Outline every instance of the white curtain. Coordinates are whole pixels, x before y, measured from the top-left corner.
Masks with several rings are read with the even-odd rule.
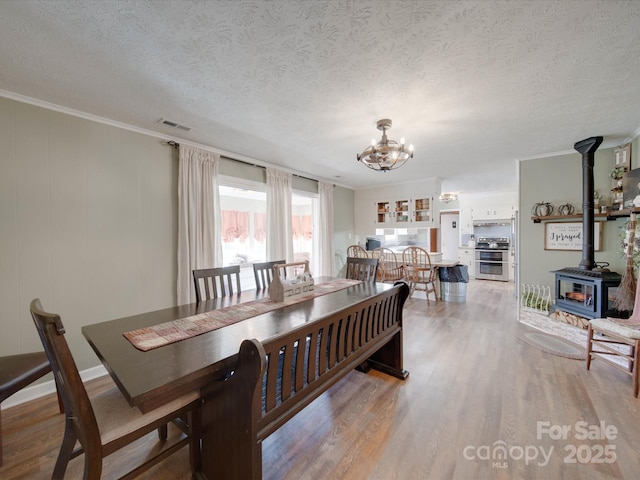
[[[314,260],[313,272],[315,276],[334,276],[334,226],[333,185],[328,183],[318,182],[318,194],[317,209],[314,215],[315,223],[313,240],[314,244]]]
[[[177,299],[179,305],[196,302],[193,283],[192,270],[220,266],[222,261],[219,195],[217,179],[218,175],[219,155],[214,153],[180,144],[179,148],[178,223],[178,258]]]
[[[267,180],[267,241],[266,245],[267,261],[272,261],[285,259],[288,262],[293,261],[292,207],[292,174],[269,168],[266,168]]]

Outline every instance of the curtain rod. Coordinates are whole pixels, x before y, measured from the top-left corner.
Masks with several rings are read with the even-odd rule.
[[[237,162],[259,168],[266,169],[267,167],[249,162],[221,155],[221,157]],[[177,148],[181,145],[174,140],[170,140],[165,143],[173,148]],[[319,180],[306,177],[298,174],[292,173],[292,175],[300,178],[315,182],[319,182]]]
[[[265,169],[265,171],[268,167],[241,160],[236,159],[225,156],[223,157],[230,160],[241,163],[255,167]],[[316,179],[314,179],[306,177],[305,176],[294,173],[292,173],[293,176],[315,182],[320,182]],[[269,168],[273,168],[274,167],[269,167]]]

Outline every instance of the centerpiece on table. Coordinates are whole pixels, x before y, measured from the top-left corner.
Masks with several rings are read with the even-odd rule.
[[[312,294],[314,289],[314,280],[309,270],[309,261],[280,264],[274,266],[274,272],[273,279],[269,287],[269,292],[271,300],[279,302],[283,302],[297,299],[304,296]],[[293,276],[287,277],[287,267],[293,271]]]

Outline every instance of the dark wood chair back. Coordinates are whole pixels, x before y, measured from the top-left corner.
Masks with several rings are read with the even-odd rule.
[[[237,293],[241,291],[240,282],[240,267],[236,264],[235,266],[206,269],[193,270],[193,275],[197,302],[232,295],[234,294],[234,282]]]
[[[265,262],[257,263],[253,263],[253,267],[256,286],[256,289],[260,290],[263,289],[267,289],[270,285],[273,279],[274,273],[274,265],[284,264],[287,262],[284,260],[278,260],[276,261]],[[286,277],[286,269],[282,269],[284,270]]]
[[[71,424],[73,431],[75,431],[85,452],[100,452],[102,448],[100,433],[93,408],[64,335],[65,330],[59,315],[44,312],[38,298],[31,302],[31,313],[43,346],[48,358],[57,383],[60,387],[60,392],[65,410],[66,422]],[[73,445],[67,447],[69,456]],[[66,446],[63,440],[63,448]]]
[[[164,443],[167,438],[167,423],[179,419],[187,419],[181,427],[188,436],[172,443],[168,448],[155,449],[151,455],[142,455],[143,463],[122,478],[132,478],[189,444],[192,472],[195,476],[200,470],[200,448],[201,428],[199,392],[188,392],[163,406],[144,414],[129,405],[114,383],[111,389],[101,393],[94,409],[65,338],[65,330],[59,315],[43,311],[39,298],[31,302],[31,313],[61,395],[65,412],[65,433],[52,476],[55,480],[63,478],[69,461],[84,453],[84,480],[100,479],[102,471],[102,459],[156,429]],[[77,442],[80,446],[75,448]]]
[[[347,261],[346,278],[356,280],[367,282],[374,282],[376,278],[378,266],[378,258],[367,258],[347,257]]]

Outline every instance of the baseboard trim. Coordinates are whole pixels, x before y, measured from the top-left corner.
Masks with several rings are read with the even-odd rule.
[[[26,387],[13,395],[3,402],[1,406],[2,410],[33,400],[40,398],[49,394],[55,393],[56,389],[54,380],[52,379],[48,381]],[[98,366],[87,369],[80,372],[81,377],[84,382],[100,377],[108,373],[103,365]]]

